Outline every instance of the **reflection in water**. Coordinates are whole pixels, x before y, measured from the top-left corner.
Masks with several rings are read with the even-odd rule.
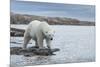
[[[36,65],[45,64],[49,64],[51,61],[51,56],[36,56],[32,57],[25,57],[23,58],[24,62],[24,63],[21,64],[23,65],[32,65],[32,64]]]
[[[38,58],[37,56],[35,60],[38,64],[39,61],[40,64],[44,64],[48,62],[50,62],[51,58],[50,60],[50,56],[38,56]]]

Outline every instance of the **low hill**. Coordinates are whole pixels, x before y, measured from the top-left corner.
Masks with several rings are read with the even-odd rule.
[[[32,15],[20,14],[16,14],[12,12],[9,14],[11,15],[10,18],[10,23],[13,24],[27,24],[31,21],[35,20],[46,21],[50,24],[53,25],[81,25],[94,26],[95,24],[95,22],[83,21],[81,21],[77,19],[68,18],[62,17],[64,18],[60,17],[53,17],[39,16]]]

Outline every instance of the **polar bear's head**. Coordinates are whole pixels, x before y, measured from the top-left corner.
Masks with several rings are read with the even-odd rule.
[[[54,40],[53,39],[55,31],[50,29],[49,30],[45,30],[44,33],[45,37],[50,40]]]

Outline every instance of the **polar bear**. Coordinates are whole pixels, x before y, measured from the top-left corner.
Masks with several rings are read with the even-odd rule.
[[[24,38],[23,49],[26,49],[28,43],[32,38],[35,42],[35,47],[40,48],[44,48],[43,43],[44,38],[45,39],[47,44],[47,47],[50,48],[52,47],[50,46],[52,39],[53,41],[54,34],[54,30],[52,30],[52,29],[48,23],[44,21],[40,22],[42,21],[35,20],[33,21],[31,21],[26,29],[24,34]]]

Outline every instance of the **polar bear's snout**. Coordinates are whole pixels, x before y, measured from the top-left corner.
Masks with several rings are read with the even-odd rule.
[[[54,32],[50,30],[45,32],[44,33],[45,37],[49,40],[53,40],[54,34]]]
[[[53,34],[49,34],[48,38],[51,40],[53,40],[54,35]]]
[[[50,39],[53,40],[53,38]]]
[[[49,39],[52,40],[53,40],[54,35],[49,35]]]
[[[47,37],[48,38],[46,39],[53,40],[53,35],[52,37],[51,35]]]

